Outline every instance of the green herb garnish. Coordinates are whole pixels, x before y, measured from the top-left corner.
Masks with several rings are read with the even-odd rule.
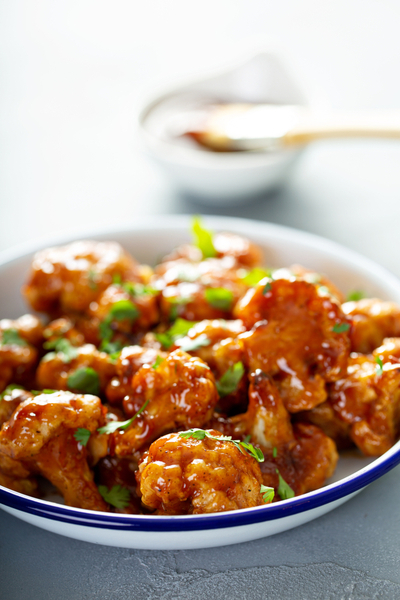
[[[77,348],[71,345],[68,339],[62,338],[57,339],[45,342],[43,346],[46,349],[54,349],[56,353],[62,354],[62,361],[67,364],[77,357],[78,353]],[[46,361],[54,358],[55,354],[54,352],[49,353],[43,357]]]
[[[52,394],[57,392],[59,390],[49,389],[45,389],[41,390],[31,390],[31,394],[34,396],[37,396],[43,394]]]
[[[170,310],[169,319],[171,321],[175,321],[179,316],[180,309],[187,304],[193,301],[193,297],[175,298],[170,297],[172,298],[167,298],[167,300],[171,306]]]
[[[212,258],[218,256],[213,242],[213,234],[208,230],[203,227],[200,217],[197,216],[193,218],[192,225],[192,232],[194,236],[195,240],[195,244],[201,251],[203,255],[203,258]]]
[[[110,490],[104,485],[99,485],[98,488],[100,494],[107,503],[117,508],[121,509],[125,508],[129,505],[130,497],[130,493],[128,489],[120,485],[114,485]]]
[[[218,441],[228,441],[234,444],[237,449],[243,454],[247,453],[253,458],[259,462],[264,462],[264,456],[261,450],[255,447],[250,443],[238,440],[233,440],[231,436],[215,436],[211,435],[208,431],[200,429],[193,428],[185,432],[180,433],[178,437],[187,438],[192,438],[200,440],[206,438],[212,439]]]
[[[91,435],[91,431],[85,428],[78,428],[74,434],[74,436],[75,440],[83,446],[86,446],[88,442]]]
[[[271,282],[267,282],[264,287],[262,293],[264,295],[268,293],[271,289]]]
[[[378,357],[375,357],[375,362],[377,363],[376,368],[376,373],[379,377],[380,376],[383,374],[383,362],[379,355]]]
[[[273,447],[273,451],[272,452],[273,458],[276,458],[278,454],[278,451],[276,447]]]
[[[16,384],[9,384],[0,395],[0,402],[6,395],[10,395],[13,390],[15,389],[19,389],[23,390],[26,389],[21,386]]]
[[[281,499],[283,500],[291,498],[295,496],[295,494],[293,490],[282,477],[278,469],[276,469],[276,473],[278,474],[279,480],[279,486],[277,492]]]
[[[362,299],[366,298],[366,294],[363,291],[359,290],[354,290],[347,295],[346,301],[358,301]]]
[[[189,352],[197,350],[202,347],[210,346],[211,340],[204,334],[200,334],[197,338],[193,339],[187,338],[181,340],[177,340],[175,343],[182,351]]]
[[[162,344],[165,349],[168,349],[174,344],[175,340],[181,337],[185,337],[193,326],[197,323],[193,321],[188,321],[179,317],[170,328],[170,329],[163,333],[156,333],[155,336],[158,341]]]
[[[122,281],[122,279],[121,274],[117,273],[113,275],[112,280],[113,285],[121,285]]]
[[[89,269],[87,276],[88,278],[89,288],[95,291],[96,290],[98,289],[97,280],[97,276],[96,272],[92,269]]]
[[[144,410],[147,406],[150,400],[148,399],[137,412],[133,417],[128,420],[122,422],[116,421],[112,421],[108,423],[104,426],[98,429],[97,431],[102,434],[109,434],[113,433],[118,429],[126,430],[132,423]]]
[[[114,360],[119,356],[120,352],[124,346],[121,342],[117,341],[112,342],[110,341],[103,341],[100,346],[100,350],[109,354],[111,359]]]
[[[158,368],[158,367],[165,359],[158,355],[155,361],[152,366],[152,367],[154,370]]]
[[[114,303],[105,319],[100,324],[99,331],[102,342],[100,349],[102,350],[111,340],[114,332],[112,326],[112,320],[120,321],[125,320],[135,321],[140,315],[140,313],[136,306],[129,300],[122,299]]]
[[[342,323],[338,324],[338,323],[333,326],[332,331],[336,333],[342,333],[348,331],[350,327],[350,324],[348,323]]]
[[[274,488],[269,487],[262,485],[261,484],[260,492],[263,496],[263,501],[266,503],[271,503],[273,500],[275,493]]]
[[[114,303],[111,308],[108,316],[118,321],[127,320],[133,321],[137,319],[140,313],[136,306],[129,300],[122,299]]]
[[[9,345],[28,346],[28,344],[20,335],[18,331],[14,328],[3,330],[2,334],[1,341],[0,340],[1,345]]]
[[[119,284],[125,291],[133,297],[136,297],[146,295],[154,295],[158,293],[158,290],[150,286],[137,282],[124,282]]]
[[[205,297],[208,304],[215,308],[220,310],[227,311],[231,308],[234,298],[233,292],[230,290],[222,287],[220,288],[207,288],[205,291]]]
[[[266,277],[271,277],[271,271],[256,267],[251,270],[246,272],[247,273],[240,278],[246,284],[250,286],[254,286],[260,282],[260,281]]]
[[[236,391],[239,384],[245,371],[244,369],[243,362],[239,361],[229,368],[220,379],[216,383],[217,390],[221,398],[231,393]]]
[[[69,390],[76,390],[79,392],[86,394],[90,394],[98,396],[100,392],[100,379],[98,374],[93,368],[89,367],[83,367],[78,369],[68,377],[67,382],[67,386]]]

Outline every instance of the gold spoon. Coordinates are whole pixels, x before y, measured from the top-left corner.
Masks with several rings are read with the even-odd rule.
[[[194,110],[180,115],[173,125],[174,135],[184,135],[189,136],[202,146],[215,151],[272,151],[300,145],[304,145],[316,140],[328,138],[359,137],[386,138],[400,139],[400,112],[352,112],[322,113],[302,106],[269,104],[246,104],[233,103],[211,105],[200,110]]]

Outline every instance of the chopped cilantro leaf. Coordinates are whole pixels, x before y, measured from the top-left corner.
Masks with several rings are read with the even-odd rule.
[[[114,363],[119,359],[121,353],[120,351],[116,351],[109,354],[111,362]]]
[[[237,390],[237,388],[241,380],[244,373],[244,368],[243,363],[239,361],[229,368],[220,379],[216,383],[217,390],[221,398]]]
[[[276,458],[278,454],[278,451],[276,447],[273,447],[273,453],[272,451],[273,458]]]
[[[187,297],[175,298],[171,297],[166,299],[169,303],[171,305],[169,317],[170,321],[175,321],[179,316],[179,314],[182,308],[193,300],[192,297]]]
[[[119,354],[123,347],[122,343],[118,341],[112,342],[103,340],[101,344],[99,349],[104,352],[108,354],[112,357],[115,355],[119,355]]]
[[[45,389],[41,390],[31,390],[31,392],[33,396],[37,396],[43,394],[52,394],[57,392],[57,390],[49,389]]]
[[[112,318],[111,320],[108,315],[104,321],[100,323],[99,328],[99,333],[100,337],[102,340],[102,346],[110,342],[113,335],[113,329],[111,325]],[[102,347],[99,349],[103,349]]]
[[[121,509],[125,508],[129,505],[130,497],[130,493],[128,489],[120,485],[114,485],[110,490],[104,485],[99,485],[98,488],[100,494],[107,503],[117,508]]]
[[[276,469],[276,473],[278,474],[279,480],[279,486],[277,492],[281,499],[283,500],[291,498],[295,496],[295,494],[293,490],[282,477],[278,469]]]
[[[141,296],[146,295],[154,295],[158,293],[158,290],[150,286],[141,283],[135,282],[124,282],[120,284],[123,289],[129,294],[133,297]]]
[[[212,258],[218,256],[213,243],[213,236],[211,232],[203,227],[200,217],[196,216],[193,220],[192,225],[192,232],[194,236],[196,245],[201,251],[203,255],[203,258]]]
[[[139,311],[135,305],[129,300],[123,300],[118,301],[113,304],[110,310],[109,315],[110,317],[119,321],[127,319],[133,321],[140,315]]]
[[[62,354],[62,361],[67,364],[77,357],[78,353],[77,348],[71,345],[68,339],[63,338],[59,338],[44,343],[43,347],[46,349],[54,349],[58,353]],[[53,355],[45,360],[49,360],[49,358],[53,358],[54,353],[49,354]],[[45,355],[44,359],[45,357],[49,355]]]
[[[98,429],[97,431],[102,434],[110,434],[114,432],[118,429],[122,429],[124,430],[128,428],[132,423],[144,410],[147,406],[150,400],[148,399],[137,412],[133,417],[128,420],[124,421],[111,421],[104,426]]]
[[[376,369],[376,373],[379,377],[380,376],[383,374],[383,362],[379,355],[375,359],[376,364],[377,362]]]
[[[263,501],[266,503],[271,503],[273,500],[275,493],[274,488],[269,487],[262,485],[261,484],[260,492],[263,496]]]
[[[140,312],[134,304],[129,300],[121,299],[123,300],[116,301],[112,306],[108,314],[99,326],[99,332],[102,342],[101,351],[105,348],[107,343],[111,341],[114,332],[112,325],[113,320],[121,321],[126,319],[131,321],[135,321],[140,316]]]
[[[154,370],[158,368],[158,367],[165,359],[158,355],[155,361],[152,366],[152,367]]]
[[[238,450],[243,454],[247,453],[253,458],[259,462],[264,462],[264,456],[261,450],[255,447],[251,444],[247,442],[238,440],[232,440],[232,436],[215,436],[211,435],[208,431],[200,429],[193,428],[185,432],[180,433],[178,437],[186,438],[184,439],[192,438],[200,440],[207,438],[212,439],[218,441],[227,441],[233,443]]]
[[[362,299],[366,298],[366,294],[363,291],[359,290],[354,290],[348,294],[346,300],[349,301],[358,301]]]
[[[112,280],[113,285],[121,285],[122,281],[122,278],[120,274],[118,273],[117,273],[113,275]]]
[[[164,348],[168,350],[173,344],[174,343],[173,338],[167,333],[169,332],[166,332],[162,333],[157,333],[155,334],[155,338],[161,343]]]
[[[0,395],[0,402],[6,395],[10,395],[14,389],[19,389],[23,390],[25,389],[21,386],[16,384],[9,384]]]
[[[181,351],[189,352],[194,351],[202,347],[210,346],[211,340],[204,334],[200,334],[197,338],[193,339],[189,338],[183,338],[185,339],[175,341],[175,344],[180,347]]]
[[[222,287],[220,288],[207,288],[205,291],[205,297],[208,304],[215,308],[220,310],[227,311],[231,308],[234,299],[233,292],[230,290]]]
[[[89,269],[87,276],[88,278],[89,288],[95,291],[96,289],[97,291],[98,287],[96,280],[97,280],[97,276],[96,272],[92,269]]]
[[[197,323],[180,318],[178,318],[170,328],[167,332],[155,334],[156,339],[162,344],[165,349],[168,349],[174,344],[175,340],[181,337],[185,337],[193,326]]]
[[[28,346],[28,343],[23,339],[15,328],[11,328],[3,331],[1,337],[1,345],[9,345]]]
[[[89,367],[83,367],[78,369],[68,377],[67,382],[67,386],[69,390],[80,392],[86,394],[98,395],[100,392],[100,379],[98,374],[93,368]]]
[[[246,272],[241,278],[244,283],[250,286],[254,286],[266,277],[271,277],[271,271],[256,267],[251,270]]]
[[[267,294],[271,289],[271,283],[269,280],[265,285],[262,292],[263,295]]]
[[[86,446],[88,442],[91,435],[91,431],[85,428],[78,428],[74,434],[74,436],[75,440],[83,446]]]
[[[339,323],[341,324],[336,323],[333,327],[332,330],[333,332],[338,333],[342,333],[348,331],[350,327],[350,324],[348,323]]]

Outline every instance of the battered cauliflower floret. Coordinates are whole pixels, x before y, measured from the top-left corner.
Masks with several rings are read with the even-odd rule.
[[[58,341],[61,338],[68,340],[72,346],[81,346],[85,344],[85,339],[81,332],[79,332],[72,321],[67,318],[63,317],[52,321],[46,327],[43,332],[47,344]]]
[[[9,421],[4,424],[0,432],[0,454],[21,462],[32,472],[37,472],[44,476],[59,489],[67,505],[94,510],[108,510],[108,506],[101,497],[93,480],[93,475],[88,465],[86,448],[75,439],[74,435],[78,429],[85,429],[92,433],[105,423],[104,410],[98,397],[87,395],[77,395],[66,392],[57,392],[52,394],[42,394],[21,403],[14,412]]]
[[[36,254],[33,260],[28,280],[23,290],[26,299],[34,310],[51,314],[75,312],[84,312],[113,281],[113,277],[119,277],[124,281],[141,281],[140,271],[136,262],[117,242],[78,241],[65,246],[49,248],[41,251]]]
[[[18,492],[32,496],[37,496],[38,492],[38,485],[35,477],[33,477],[29,470],[19,461],[17,461],[5,455],[0,453],[0,485]]]
[[[328,400],[309,411],[298,412],[296,416],[299,422],[305,422],[313,424],[319,427],[327,436],[333,440],[339,450],[347,449],[353,445],[353,443],[350,437],[350,423],[343,421],[334,409],[329,400]]]
[[[229,257],[235,261],[236,265],[243,267],[255,267],[261,264],[262,260],[262,252],[259,247],[245,238],[236,234],[230,233],[220,232],[214,234],[212,240],[217,258]],[[186,244],[178,247],[160,261],[163,263],[171,261],[175,261],[182,258],[192,262],[200,262],[203,258],[203,254],[200,248],[191,244]]]
[[[230,420],[234,426],[234,433],[241,436],[250,435],[253,444],[257,444],[265,454],[273,454],[273,449],[285,448],[292,445],[293,433],[290,416],[278,391],[269,378],[260,369],[250,375],[249,400],[249,405],[246,413],[234,417]]]
[[[43,327],[38,318],[31,315],[25,315],[15,320],[4,319],[0,321],[0,392],[3,391],[10,382],[20,383],[22,384],[31,380],[38,360],[38,349],[34,346],[39,346],[43,337]]]
[[[37,316],[29,314],[26,314],[14,320],[8,319],[0,319],[0,330],[2,331],[15,329],[21,338],[33,346],[38,347],[41,343],[43,339],[43,324]]]
[[[130,396],[132,393],[132,379],[135,373],[144,365],[154,365],[158,357],[164,358],[168,355],[161,350],[134,345],[135,346],[128,346],[122,349],[115,364],[116,374],[108,384],[106,390],[106,396],[111,405],[116,406],[120,406],[125,396]]]
[[[200,427],[210,419],[218,398],[214,378],[210,369],[203,361],[177,349],[159,362],[158,366],[145,364],[137,371],[132,380],[132,390],[131,395],[124,398],[123,404],[124,410],[129,418],[142,408],[142,411],[127,430],[115,433],[115,453],[120,456],[130,454],[135,450],[165,433],[180,428]]]
[[[370,456],[379,456],[388,450],[395,442],[400,429],[400,360],[392,355],[393,349],[393,342],[389,340],[376,350],[369,356],[353,353],[350,359],[346,377],[338,381],[331,387],[329,401],[338,417],[349,425],[351,438],[364,454]]]
[[[153,443],[141,462],[137,476],[143,504],[160,515],[175,514],[197,514],[219,512],[258,506],[264,504],[260,491],[262,480],[260,469],[257,461],[245,452],[241,452],[233,443],[224,440],[183,438],[177,432],[164,436]],[[221,436],[218,431],[208,430],[209,434],[216,437]]]
[[[154,326],[159,320],[159,312],[157,300],[158,293],[147,287],[140,284],[135,284],[129,282],[125,284],[114,284],[108,287],[98,298],[96,302],[92,302],[87,312],[87,318],[92,321],[92,328],[100,328],[99,335],[99,339],[101,339],[101,324],[109,320],[113,335],[116,333],[121,333],[127,336],[137,331],[144,331]],[[90,326],[86,324],[87,329]]]
[[[173,347],[177,348],[190,342],[196,340],[198,341],[205,340],[205,344],[199,347],[189,351],[192,355],[196,355],[213,368],[215,365],[215,348],[224,340],[236,339],[239,334],[246,331],[242,321],[238,320],[212,319],[214,320],[203,320],[194,324],[185,336],[178,339]]]
[[[350,338],[352,351],[366,354],[371,352],[381,344],[384,338],[400,336],[400,306],[392,302],[384,301],[374,298],[370,298],[357,301],[346,302],[342,306],[343,312],[350,318],[352,325]]]
[[[107,353],[98,351],[95,346],[90,344],[86,344],[77,348],[70,348],[70,353],[66,354],[61,351],[48,353],[41,361],[37,370],[37,384],[40,389],[67,390],[84,392],[88,391],[95,394],[103,393],[116,372],[115,364]],[[84,377],[86,371],[87,377]]]
[[[2,395],[0,402],[0,428],[3,423],[9,420],[13,413],[16,408],[24,401],[34,396],[29,392],[12,384],[6,388]]]
[[[273,378],[285,402],[286,408],[292,413],[313,408],[327,399],[326,383],[339,379],[345,372],[349,350],[348,324],[338,304],[330,296],[320,295],[317,286],[304,281],[283,279],[263,280],[238,303],[235,312],[252,331],[238,336],[243,342],[245,350],[245,360],[250,372],[260,369]]]
[[[324,290],[334,297],[337,301],[341,303],[345,300],[344,296],[340,290],[323,274],[316,272],[306,268],[301,265],[297,264],[293,264],[287,269],[298,279],[300,279],[316,285]]]
[[[154,286],[161,290],[161,296],[160,307],[163,320],[173,320],[178,316],[191,321],[201,321],[207,319],[232,318],[232,311],[236,303],[244,294],[248,288],[240,275],[241,271],[233,258],[228,256],[223,258],[212,258],[197,262],[193,262],[183,259],[162,263],[155,269]]]
[[[316,426],[308,424],[296,424],[292,426],[290,416],[278,391],[268,376],[258,370],[250,376],[249,405],[247,413],[225,420],[224,434],[242,438],[250,434],[251,443],[260,447],[266,459],[260,466],[264,485],[275,488],[276,497],[280,496],[280,476],[289,485],[295,495],[299,495],[320,487],[333,474],[338,458],[335,443]]]

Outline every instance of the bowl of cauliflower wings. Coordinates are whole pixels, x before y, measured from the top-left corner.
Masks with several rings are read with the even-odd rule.
[[[376,264],[329,241],[305,233],[265,223],[235,219],[173,216],[145,219],[124,230],[91,233],[83,239],[60,239],[32,250],[4,255],[0,267],[2,293],[0,331],[0,506],[9,513],[45,529],[82,540],[123,547],[161,549],[199,548],[237,543],[277,533],[314,519],[341,504],[400,462],[400,281]]]

